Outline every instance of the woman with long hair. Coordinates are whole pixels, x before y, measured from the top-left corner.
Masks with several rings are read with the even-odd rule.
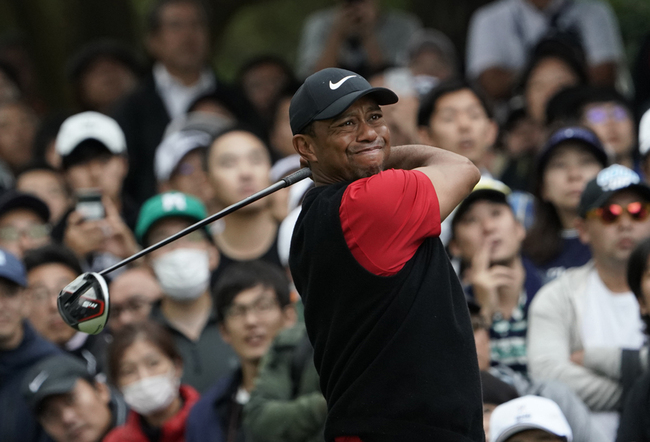
[[[591,259],[591,254],[587,245],[580,242],[575,226],[578,215],[577,210],[581,195],[588,181],[592,179],[607,165],[608,157],[602,145],[595,134],[589,129],[578,126],[567,126],[553,131],[537,158],[535,186],[533,192],[536,198],[534,221],[527,234],[523,247],[524,254],[541,270],[543,282],[547,282],[555,278],[568,268],[584,265]]]

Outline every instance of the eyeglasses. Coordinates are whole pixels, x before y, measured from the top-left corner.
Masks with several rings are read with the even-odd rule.
[[[42,239],[50,235],[51,229],[50,225],[46,224],[37,224],[24,229],[20,229],[12,226],[0,227],[0,239],[7,242],[16,242],[22,237],[26,237],[35,240]]]
[[[624,207],[618,204],[611,204],[605,207],[593,209],[587,213],[587,218],[598,218],[605,224],[614,224],[622,215],[626,211],[633,221],[643,221],[647,219],[650,214],[650,203],[633,202]]]
[[[629,118],[629,115],[627,111],[623,106],[617,105],[610,109],[603,107],[596,107],[591,109],[587,111],[585,115],[587,120],[593,124],[601,124],[605,122],[610,118],[616,121],[623,121]]]
[[[238,320],[244,318],[249,311],[257,315],[267,314],[278,306],[278,300],[271,298],[261,298],[256,301],[248,305],[233,305],[225,310],[224,316],[229,319],[236,319]]]
[[[143,296],[134,296],[134,297],[125,302],[121,304],[111,304],[111,315],[115,317],[120,317],[123,313],[128,312],[132,314],[141,312],[144,308],[152,305],[151,301]]]

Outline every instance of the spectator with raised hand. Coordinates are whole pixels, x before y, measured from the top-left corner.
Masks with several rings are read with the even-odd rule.
[[[148,12],[145,45],[149,54],[154,60],[153,68],[137,88],[119,104],[113,114],[125,133],[131,164],[131,170],[124,188],[139,204],[156,193],[156,184],[153,161],[156,147],[160,144],[167,124],[173,119],[186,113],[191,103],[200,96],[211,91],[228,88],[223,83],[218,81],[209,65],[210,46],[209,41],[209,24],[203,2],[199,0],[155,0]]]
[[[121,391],[127,404],[131,409],[125,424],[114,429],[102,440],[105,442],[185,442],[186,421],[190,410],[199,398],[197,391],[190,386],[181,382],[183,370],[183,360],[170,334],[161,326],[152,322],[147,321],[128,325],[115,335],[109,350],[109,374],[112,381]]]
[[[452,236],[449,246],[450,253],[461,261],[461,279],[468,297],[476,300],[490,325],[491,360],[505,365],[525,375],[527,369],[526,340],[528,308],[530,303],[542,284],[537,272],[532,263],[521,256],[521,247],[525,234],[525,228],[516,218],[508,202],[509,188],[502,183],[488,178],[482,178],[474,189],[456,209],[452,219]]]
[[[187,424],[187,442],[220,441],[237,441],[246,440],[242,430],[243,408],[248,402],[259,372],[260,362],[268,350],[277,334],[282,330],[293,325],[296,319],[296,313],[290,299],[289,282],[280,268],[261,261],[233,264],[224,270],[214,289],[219,327],[224,340],[232,346],[239,359],[239,367],[204,393],[190,413]]]
[[[93,369],[85,362],[67,355],[55,355],[42,360],[28,370],[22,382],[22,393],[33,414],[49,436],[56,442],[101,442],[111,429],[125,423],[128,409],[120,394],[113,390],[102,380],[98,379]]]
[[[46,204],[38,198],[32,195],[14,190],[9,190],[0,197],[0,247],[6,250],[21,259],[27,251],[47,244],[51,242],[50,212]]]
[[[306,19],[298,51],[298,74],[303,77],[327,67],[339,67],[353,71],[366,76],[386,66],[397,64],[401,61],[404,49],[412,36],[421,26],[418,18],[407,13],[391,10],[381,12],[378,0],[338,0],[333,8],[317,11]]]
[[[59,313],[57,305],[57,297],[62,288],[83,272],[78,259],[71,251],[60,245],[51,244],[26,252],[24,259],[28,280],[27,293],[30,304],[28,319],[39,334],[65,351],[83,360],[95,371],[99,373],[105,373],[106,363],[106,347],[110,339],[107,332],[91,335],[77,331],[65,323]]]
[[[589,68],[589,79],[595,84],[613,86],[617,76],[617,71],[624,60],[623,46],[615,16],[605,1],[577,2],[569,0],[499,0],[479,8],[472,16],[468,29],[467,68],[469,78],[476,79],[492,98],[508,98],[533,48],[542,38],[554,36],[567,40],[584,51]]]
[[[60,353],[56,346],[41,337],[26,320],[30,302],[24,289],[28,285],[24,265],[12,254],[0,249],[0,407],[2,419],[0,419],[0,441],[11,441],[40,442],[46,440],[44,431],[37,423],[32,415],[28,406],[21,396],[20,386],[26,372],[32,365],[49,356]]]
[[[138,251],[138,246],[129,227],[134,228],[137,209],[132,200],[122,194],[122,183],[129,167],[124,134],[116,121],[105,115],[95,112],[89,111],[74,115],[65,120],[60,129],[56,141],[56,148],[62,159],[62,166],[67,184],[75,196],[77,205],[55,228],[53,236],[75,252],[80,257],[87,260],[90,268],[98,271]]]
[[[162,296],[162,290],[151,270],[143,266],[127,268],[111,281],[109,285],[110,301],[110,313],[108,324],[110,332],[114,334],[128,324],[142,322],[149,317],[153,304],[159,301]]]
[[[215,194],[216,200],[222,207],[226,207],[243,199],[269,186],[271,165],[269,153],[263,141],[252,132],[241,128],[231,128],[217,136],[210,147],[206,158],[209,178]],[[220,274],[230,263],[260,259],[281,266],[277,250],[278,221],[274,218],[271,199],[264,198],[224,217],[224,229],[213,236],[221,257],[219,265],[213,275],[213,281],[218,280]]]
[[[567,270],[564,274],[543,287],[532,302],[529,312],[528,347],[528,363],[530,375],[536,379],[556,379],[566,384],[589,406],[612,440],[616,432],[623,391],[622,383],[591,367],[610,362],[589,351],[594,348],[609,347],[638,350],[644,342],[643,327],[638,303],[630,289],[626,277],[627,262],[633,249],[642,241],[650,236],[650,189],[635,172],[620,165],[614,165],[600,171],[586,186],[580,200],[578,229],[581,240],[589,245],[594,259],[582,267]]]
[[[193,232],[147,255],[146,262],[152,269],[161,287],[163,295],[160,302],[154,305],[151,314],[151,319],[163,325],[172,335],[184,363],[182,381],[200,392],[204,391],[217,380],[226,375],[238,364],[234,350],[224,342],[219,331],[216,307],[210,292],[210,275],[219,261],[219,254],[207,229],[202,229]],[[151,198],[142,205],[135,234],[143,247],[150,246],[179,232],[194,223],[207,217],[206,209],[197,198],[177,192],[168,192]]]
[[[70,59],[67,64],[68,78],[71,84],[77,105],[82,111],[90,110],[108,114],[120,100],[133,91],[137,84],[142,71],[142,66],[132,51],[127,47],[114,40],[104,39],[89,42],[79,49]]]
[[[533,192],[535,196],[535,216],[534,221],[524,242],[524,252],[542,272],[545,283],[559,276],[568,268],[581,266],[587,263],[591,258],[589,247],[580,240],[575,222],[579,219],[578,207],[582,193],[587,183],[608,164],[608,157],[602,145],[595,134],[589,129],[578,126],[567,126],[556,129],[550,136],[536,159],[535,172],[535,186]]]

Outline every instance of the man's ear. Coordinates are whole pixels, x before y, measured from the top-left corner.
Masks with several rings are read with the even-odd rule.
[[[108,387],[106,383],[95,380],[94,383],[94,387],[101,402],[105,404],[109,404],[110,403],[111,395],[110,390]]]
[[[283,328],[289,328],[295,325],[297,318],[297,313],[294,304],[289,304],[282,309],[282,313],[284,321]]]
[[[314,152],[314,147],[313,143],[311,139],[308,135],[302,134],[296,134],[292,140],[294,148],[301,158],[301,167],[307,165],[311,163],[317,162],[317,158]]]

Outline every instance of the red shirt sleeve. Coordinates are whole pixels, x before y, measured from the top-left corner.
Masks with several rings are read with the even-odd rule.
[[[344,193],[339,210],[340,219],[345,240],[355,259],[367,270],[376,275],[387,276],[396,274],[415,253],[426,237],[439,236],[441,229],[440,212],[438,198],[432,183],[424,173],[417,171],[391,169],[367,178],[357,180],[350,184]]]

